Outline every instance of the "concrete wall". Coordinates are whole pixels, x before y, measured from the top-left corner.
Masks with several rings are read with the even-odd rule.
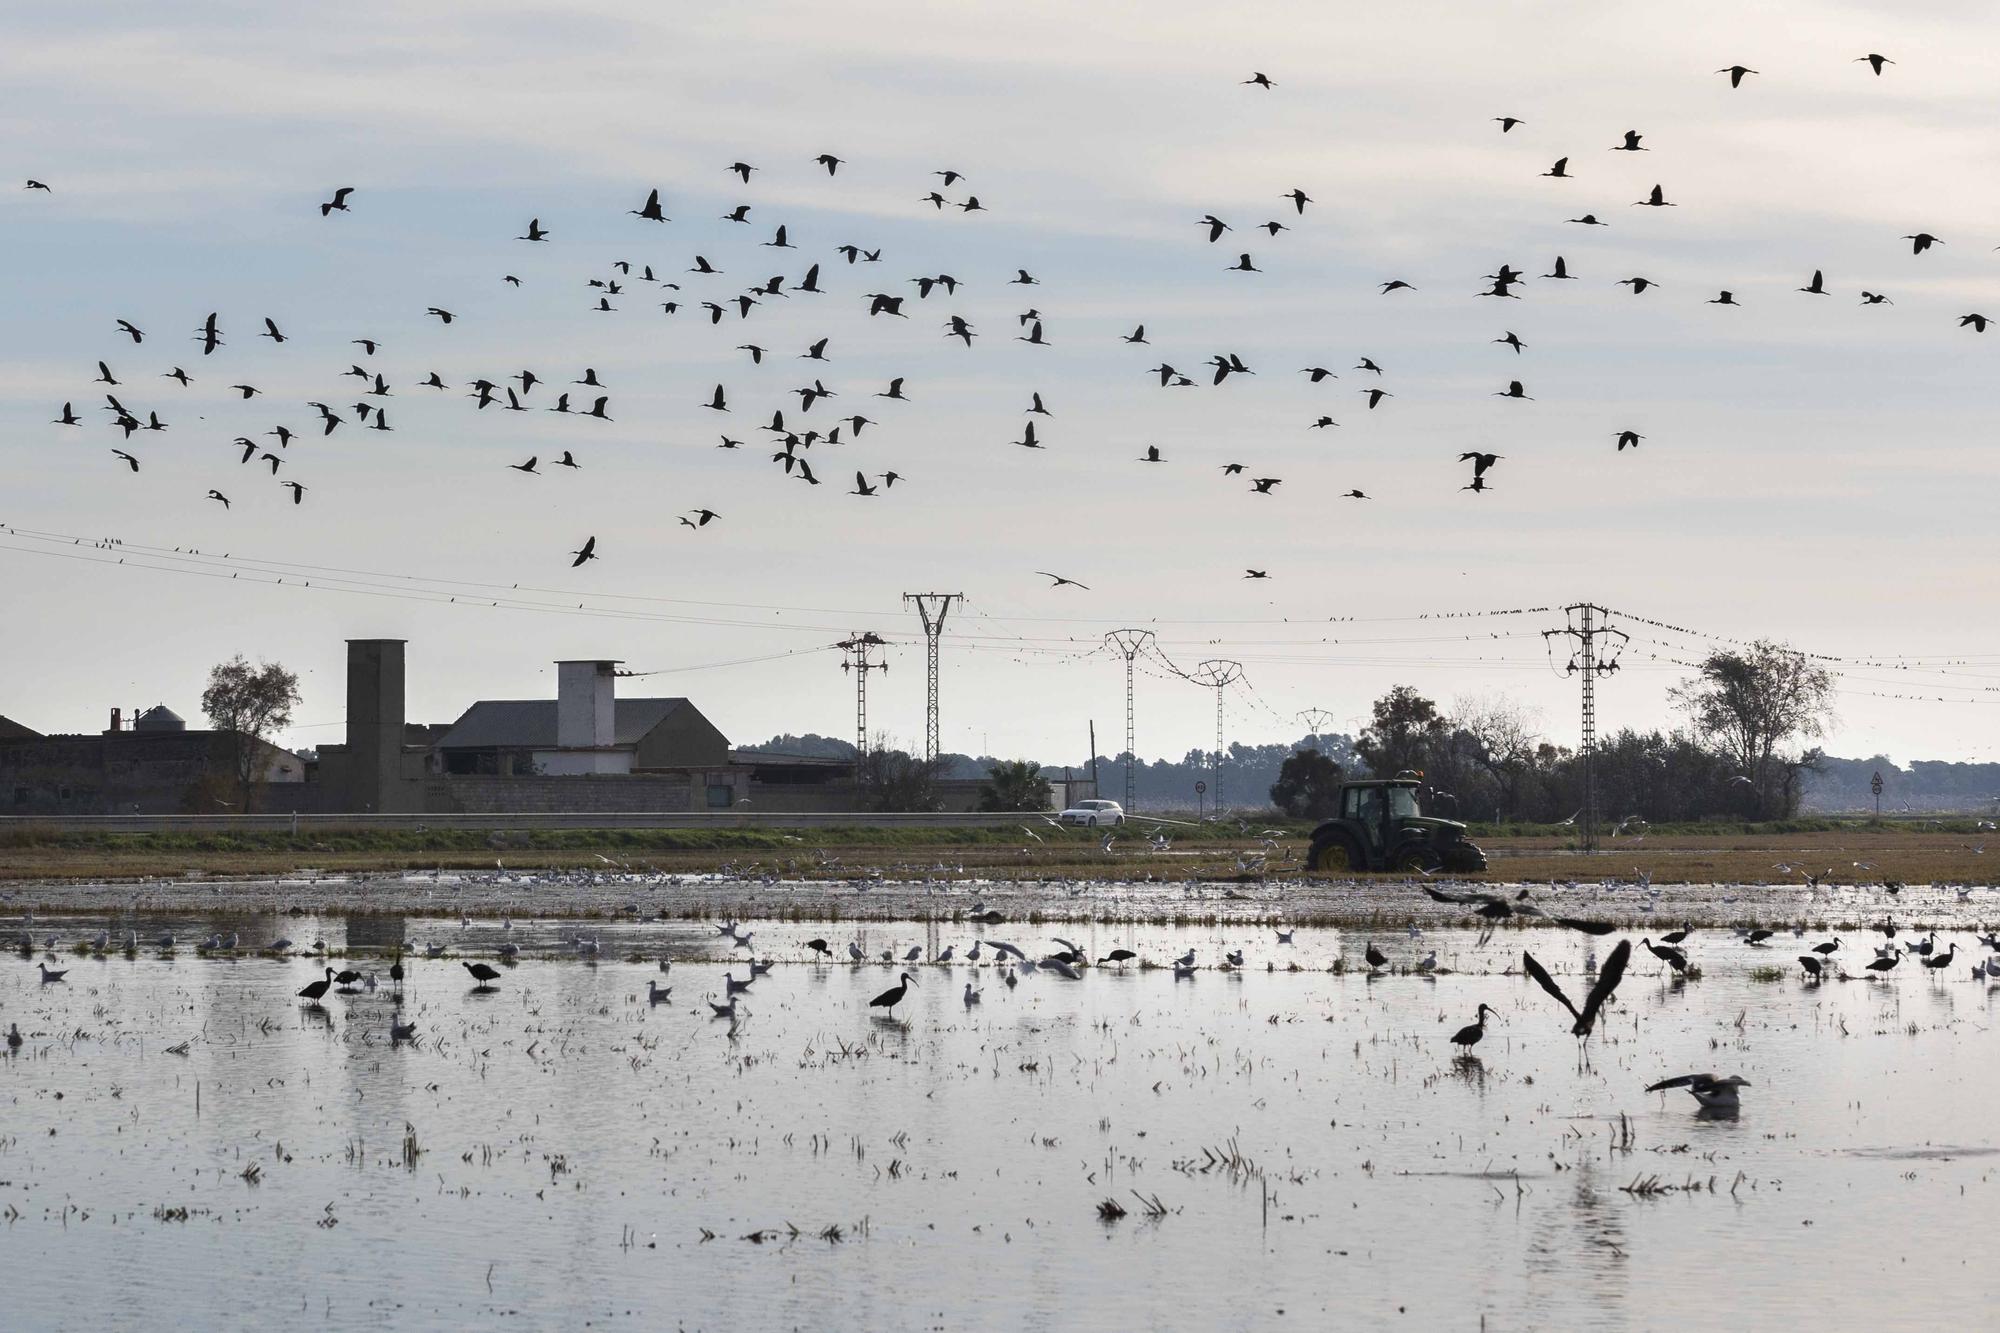
[[[346,740],[346,789],[341,797],[349,810],[391,813],[410,808],[398,804],[409,791],[400,780],[405,714],[405,643],[399,639],[348,640]]]
[[[223,813],[235,808],[234,740],[226,733],[161,731],[48,737],[0,744],[0,814],[23,816],[59,814]],[[259,809],[287,809],[294,801],[315,799],[297,775],[302,767],[296,757],[267,746],[266,776],[274,776],[281,765],[291,770],[286,781],[260,783],[259,798],[276,801]],[[209,809],[195,809],[196,801],[206,801]]]
[[[698,796],[687,776],[600,776],[505,777],[470,776],[430,778],[423,786],[424,811],[443,814],[566,812],[684,812],[697,808]]]
[[[566,749],[601,748],[612,746],[615,738],[615,660],[567,660],[558,662],[557,746]]]

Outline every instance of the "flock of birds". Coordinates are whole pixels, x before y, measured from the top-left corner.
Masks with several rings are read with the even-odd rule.
[[[878,384],[828,383],[823,368],[836,360],[830,333],[809,339],[797,350],[760,343],[752,330],[770,307],[828,300],[855,301],[869,319],[909,320],[935,298],[945,304],[971,283],[951,273],[922,273],[839,291],[829,272],[884,264],[884,247],[847,242],[807,256],[786,223],[761,224],[756,203],[736,203],[720,220],[742,226],[745,245],[725,251],[693,252],[672,263],[620,258],[586,278],[591,310],[609,316],[645,303],[669,318],[698,320],[744,355],[752,367],[809,361],[811,377],[752,408],[726,383],[717,382],[701,403],[722,424],[753,417],[764,423],[734,436],[726,424],[718,433],[720,449],[743,450],[756,435],[768,440],[770,462],[782,477],[819,487],[812,450],[856,443],[877,420],[847,403],[858,397],[887,419],[895,404],[910,401],[905,375]],[[343,428],[393,432],[389,406],[397,393],[465,394],[477,412],[541,412],[595,422],[613,422],[611,388],[591,366],[570,377],[531,368],[461,380],[432,369],[391,374],[376,358],[385,341],[371,334],[348,340],[361,351],[335,381],[353,380],[351,405],[334,389],[302,405],[316,415],[301,433],[282,422],[230,442],[238,467],[259,467],[299,506],[311,488],[294,476],[294,443],[326,438]],[[107,358],[96,362],[106,421],[124,437],[110,452],[132,474],[143,467],[134,439],[172,425],[142,385],[170,381],[184,391],[195,378],[180,364],[124,379]],[[1037,349],[1104,334],[1065,324],[1030,298],[1041,281],[1023,265],[1001,284],[1024,293],[1009,340]],[[1164,358],[1143,372],[1165,391],[1221,386],[1259,373],[1238,351],[1211,353],[1195,371]],[[943,169],[914,205],[961,216],[989,211],[958,169]],[[1297,185],[1276,195],[1294,210],[1253,225],[1268,244],[1306,222],[1315,197]],[[1362,354],[1350,371],[1375,378],[1355,391],[1370,413],[1396,397],[1379,362]],[[959,313],[940,310],[935,335],[966,348],[997,335]],[[1055,415],[1039,390],[1030,394],[1016,446],[1029,451],[1048,447],[1037,426]],[[208,312],[191,333],[203,363],[233,344],[219,312]],[[1504,453],[1461,448],[1457,459],[1472,469],[1463,490],[1484,494]],[[1503,261],[1477,297],[1520,300],[1528,269]],[[886,495],[906,477],[894,470],[855,469],[850,496],[867,499]],[[316,204],[321,219],[360,215],[366,195],[355,186],[340,186]],[[1286,479],[1233,460],[1220,466],[1225,478],[1242,478],[1253,495],[1273,496]],[[650,227],[672,223],[661,190],[653,187],[628,214]],[[528,248],[562,244],[538,214],[512,239]],[[606,557],[596,534],[586,534],[567,553],[573,569]],[[1209,244],[1219,244],[1238,227],[1211,210],[1195,222]],[[698,532],[722,516],[704,505],[677,515],[680,526]],[[762,167],[740,159],[719,170],[747,191]],[[1626,155],[1652,151],[1643,132],[1627,129],[1610,148]],[[1648,436],[1625,426],[1606,431],[1617,452],[1637,449]],[[295,336],[266,316],[253,336],[281,348]],[[1657,210],[1679,206],[1656,182],[1631,205]],[[1557,283],[1583,279],[1560,254],[1540,278]],[[114,326],[132,350],[148,344],[149,333],[121,317]],[[1662,284],[1637,273],[1610,280],[1641,297]],[[1376,284],[1385,298],[1422,290],[1406,277],[1389,277]],[[1917,257],[1946,242],[1921,229],[1905,235]],[[1524,380],[1510,377],[1492,396],[1533,402]],[[1508,329],[1490,341],[1520,359],[1530,346]],[[1116,335],[1128,347],[1152,346],[1143,320]],[[1718,70],[1735,90],[1759,70],[1733,63]],[[1558,182],[1576,180],[1566,154],[1539,175]],[[1814,298],[1833,294],[1822,270],[1796,290]],[[846,159],[822,152],[809,166],[837,178]],[[543,476],[539,453],[503,465],[527,476]],[[560,449],[552,467],[581,470],[580,445]],[[1299,368],[1314,386],[1340,378],[1327,364]],[[246,402],[265,395],[247,376],[227,387]],[[1253,251],[1239,251],[1230,272],[1262,273]],[[1855,59],[1880,77],[1895,61],[1873,52]],[[429,305],[423,315],[449,327],[460,318],[446,305]],[[1169,463],[1160,445],[1146,445],[1136,460],[1145,466]],[[1976,310],[1959,316],[1959,325],[1983,333],[1990,319]],[[70,400],[54,420],[67,428],[86,421]],[[1529,129],[1521,117],[1495,116],[1502,136]],[[1590,230],[1612,225],[1591,211],[1567,220]],[[1041,570],[1057,588],[1089,589],[1088,583]],[[1242,83],[1272,93],[1279,84],[1259,72]],[[1340,425],[1331,412],[1319,412],[1308,427],[1317,430]],[[1734,289],[1722,289],[1708,304],[1739,307]],[[234,499],[218,485],[206,497],[227,510]],[[1883,292],[1861,291],[1863,305],[1891,304]],[[1354,486],[1336,494],[1360,502],[1372,497]],[[26,189],[53,193],[45,181],[29,180]],[[518,288],[524,279],[508,272],[498,280]],[[1243,577],[1269,579],[1270,570],[1252,568]]]
[[[990,931],[1006,920],[999,911],[974,903],[969,920],[982,929],[962,951],[950,944],[927,959],[922,945],[869,951],[857,939],[839,947],[822,936],[804,941],[807,963],[898,968],[896,983],[866,1002],[892,1020],[926,969],[975,968],[963,982],[959,999],[968,1010],[984,1002],[978,969],[987,968],[1009,992],[1038,974],[1078,983],[1090,968],[1170,969],[1174,981],[1192,980],[1204,965],[1193,947],[1177,957],[1155,961],[1121,945],[1095,958],[1072,940],[1051,935],[1049,948],[1030,951]],[[1855,951],[1838,935],[1802,948],[1797,961],[1809,985],[1836,979],[1886,980],[1907,958],[1933,976],[1944,977],[1962,952],[1956,939],[1940,947],[1936,930],[1908,939],[1892,917],[1871,928],[1885,940],[1853,974],[1839,960]],[[1530,950],[1522,950],[1519,971],[1558,1004],[1582,1055],[1636,955],[1634,940],[1619,939],[1600,964],[1592,947],[1583,964],[1590,987],[1575,999]],[[199,956],[308,957],[321,974],[296,993],[308,1005],[319,1006],[331,995],[374,992],[382,981],[375,970],[333,965],[321,941],[303,949],[286,937],[246,950],[236,933],[214,932],[192,945]],[[1427,898],[1462,910],[1484,928],[1477,944],[1487,943],[1497,923],[1534,921],[1595,937],[1614,935],[1619,928],[1606,921],[1549,910],[1524,887],[1512,893],[1448,890],[1423,884]],[[722,998],[703,998],[712,1016],[736,1022],[747,1015],[739,1003],[773,968],[776,960],[757,956],[756,933],[731,921],[716,927],[719,937],[748,955],[747,975],[724,971]],[[1701,1072],[1673,1076],[1649,1086],[1648,1091],[1686,1088],[1706,1116],[1734,1115],[1747,1079]],[[1689,941],[1700,932],[1691,924],[1635,942],[1662,966],[1659,975],[1678,985],[1703,975]],[[476,993],[492,992],[523,953],[507,917],[494,961],[458,958]],[[1371,939],[1359,953],[1370,982],[1395,970],[1425,978],[1441,974],[1436,951],[1398,961]],[[1462,1059],[1472,1059],[1500,1011],[1481,1001],[1469,1021],[1447,1039]],[[76,953],[101,957],[115,949],[135,957],[143,945],[135,928],[116,940],[108,929],[69,945]],[[2000,932],[1973,936],[1985,955],[1969,968],[1971,980],[2000,984]],[[599,936],[570,929],[561,938],[562,952],[592,964],[604,955]],[[39,965],[41,985],[63,983],[68,969],[52,967],[64,942],[52,934],[38,944],[48,952]],[[1737,927],[1733,939],[1752,950],[1778,947],[1777,929]],[[385,971],[395,1005],[400,1007],[408,971],[400,948]],[[1227,974],[1253,966],[1244,948],[1227,950],[1213,967]],[[654,976],[645,985],[648,1006],[671,1004],[673,987]],[[416,1040],[416,1024],[391,1017],[388,1035],[393,1044]],[[424,960],[448,960],[450,946],[434,940],[414,952]],[[180,941],[165,932],[143,944],[171,958]],[[33,959],[38,949],[31,922],[17,943],[21,958]],[[1276,949],[1293,949],[1296,929],[1274,928]],[[17,1049],[22,1039],[16,1025],[7,1039]],[[660,977],[670,972],[672,960],[659,958]],[[1421,927],[1409,926],[1411,941],[1422,939]]]

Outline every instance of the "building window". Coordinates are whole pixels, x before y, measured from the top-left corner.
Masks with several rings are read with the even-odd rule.
[[[730,808],[733,802],[733,787],[725,783],[708,783],[707,788],[707,805],[711,808]]]

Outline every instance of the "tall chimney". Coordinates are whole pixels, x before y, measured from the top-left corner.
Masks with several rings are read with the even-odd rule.
[[[348,640],[347,712],[346,727],[350,783],[345,803],[349,812],[397,812],[412,803],[401,777],[401,756],[405,717],[405,641],[389,639]]]
[[[110,732],[115,733],[121,731],[121,710],[117,706],[110,709]]]
[[[615,670],[618,660],[572,660],[558,662],[557,748],[609,748],[615,741]]]

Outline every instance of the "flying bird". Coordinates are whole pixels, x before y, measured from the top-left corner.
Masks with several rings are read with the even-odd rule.
[[[1631,953],[1631,941],[1621,940],[1604,962],[1581,1010],[1572,1002],[1546,970],[1529,953],[1523,952],[1524,970],[1571,1014],[1574,1020],[1572,1035],[1588,1039],[1604,1003],[1608,1002],[1625,973]]]
[[[1513,128],[1525,122],[1517,118],[1509,116],[1492,117],[1492,119],[1501,125],[1503,134],[1510,132]]]
[[[342,186],[334,190],[332,200],[318,204],[323,217],[327,216],[334,211],[350,211],[347,200],[355,188]]]
[[[1617,451],[1622,452],[1628,445],[1635,449],[1645,437],[1633,431],[1626,430],[1617,433]]]
[[[1034,571],[1041,575],[1052,579],[1052,588],[1058,588],[1064,586],[1073,586],[1086,591],[1090,590],[1088,586],[1069,578],[1046,571]]]
[[[1884,66],[1897,63],[1879,54],[1871,53],[1862,57],[1855,58],[1852,63],[1869,63],[1875,75],[1880,76]]]
[[[1272,89],[1277,85],[1261,72],[1253,72],[1253,77],[1241,82],[1246,85],[1256,85],[1268,90]]]
[[[1738,64],[1714,71],[1718,73],[1727,73],[1730,77],[1731,88],[1739,87],[1745,75],[1760,73],[1760,72]]]
[[[580,567],[587,562],[599,558],[595,552],[596,539],[594,535],[588,538],[581,548],[571,553],[575,557],[572,563],[572,568]]]

